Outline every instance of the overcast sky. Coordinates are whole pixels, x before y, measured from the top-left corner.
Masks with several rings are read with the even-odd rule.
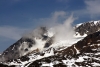
[[[20,39],[22,35],[26,32],[31,30],[39,26],[47,24],[46,25],[53,23],[52,24],[56,22],[61,23],[62,23],[62,21],[72,14],[73,14],[74,17],[77,18],[74,22],[74,24],[85,22],[93,20],[100,20],[100,0],[0,0],[0,52],[1,52],[7,48],[7,47],[11,45],[19,39]]]

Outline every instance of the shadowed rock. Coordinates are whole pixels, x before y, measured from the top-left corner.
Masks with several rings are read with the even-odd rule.
[[[100,21],[97,21],[97,24],[96,22],[95,24],[96,21],[92,21],[84,23],[77,27],[75,27],[75,31],[79,33],[81,35],[87,34],[88,35],[94,33],[98,31],[100,31]]]
[[[35,50],[38,49],[40,49],[41,48],[41,49],[46,48],[47,48],[51,45],[53,41],[52,37],[48,37],[50,36],[44,34],[47,34],[47,28],[45,27],[41,27],[37,29],[35,29],[32,33],[25,35],[27,36],[24,36],[19,40],[12,45],[4,51],[0,57],[0,62],[7,62],[8,60],[17,59],[20,57],[30,53]],[[37,46],[38,44],[36,40],[37,40],[40,39],[42,41],[46,41],[42,44],[40,44],[41,47],[39,48],[39,46]]]

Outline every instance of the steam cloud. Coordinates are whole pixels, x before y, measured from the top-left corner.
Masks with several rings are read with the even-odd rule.
[[[64,24],[58,24],[58,25],[53,27],[55,32],[55,41],[66,40],[68,40],[72,38],[74,34],[74,30],[72,26],[73,21],[74,23],[75,18],[73,16],[73,14],[69,16],[63,23]]]
[[[57,41],[63,40],[67,40],[71,39],[74,34],[74,30],[72,25],[73,23],[73,22],[77,19],[73,17],[73,14],[69,15],[71,16],[67,15],[67,13],[63,11],[58,11],[60,12],[55,12],[51,14],[53,15],[49,18],[42,18],[42,21],[41,18],[38,22],[44,23],[41,25],[43,26],[44,26],[50,29],[49,30],[49,31],[54,32],[54,39],[55,43]],[[29,37],[33,36],[35,34],[39,34],[38,33],[43,31],[38,30],[36,31],[38,32],[31,33],[30,32]],[[40,35],[36,35],[38,36]],[[45,25],[43,25],[43,24],[44,24]]]
[[[49,28],[49,31],[54,33],[54,42],[58,42],[62,40],[68,40],[71,39],[73,36],[74,35],[74,30],[72,26],[73,23],[77,19],[73,17],[73,14],[71,14],[69,17],[67,16],[66,12],[63,11],[56,12],[52,14],[52,16],[50,18],[42,18],[42,20],[40,19],[39,23],[40,21],[44,23],[47,23],[41,26],[46,26],[47,28]],[[42,30],[37,30],[37,32],[34,32],[34,34],[38,34],[37,36],[39,36],[40,37],[38,33]],[[31,37],[33,35],[33,33],[29,34],[29,37]],[[30,35],[31,35],[31,36]]]
[[[24,39],[21,41],[25,41],[24,40],[28,42],[26,42],[21,43],[20,41],[21,46],[17,47],[18,49],[18,51],[20,51],[19,55],[16,57],[15,56],[15,55],[13,55],[13,59],[14,57],[16,58],[23,56],[29,53],[30,52],[32,52],[34,50],[39,49],[40,51],[44,49],[46,46],[46,48],[55,43],[60,41],[67,40],[71,40],[72,37],[73,39],[74,32],[74,28],[73,30],[72,23],[74,22],[75,18],[74,18],[72,13],[69,17],[67,17],[65,12],[55,12],[53,16],[50,18],[49,17],[49,21],[51,18],[51,21],[55,21],[52,23],[56,24],[51,26],[47,25],[50,27],[41,27],[34,30],[30,33],[25,35],[24,35],[22,39]],[[13,51],[12,50],[12,48],[13,47],[8,48],[11,49],[11,50],[8,50],[8,54],[4,56],[2,54],[0,57],[0,61],[3,61],[1,62],[8,60],[8,59],[12,59],[12,56],[9,56],[13,54],[9,52]],[[63,21],[64,22],[59,23],[59,19],[62,18],[62,19],[64,18],[68,18]],[[35,46],[31,46],[31,47],[30,49],[28,45],[31,43],[31,45],[33,45]],[[27,49],[28,50],[26,53],[24,49]],[[16,54],[16,52],[14,53]],[[22,49],[24,50],[21,50]]]

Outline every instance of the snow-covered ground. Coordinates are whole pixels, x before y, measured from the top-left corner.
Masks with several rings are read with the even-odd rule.
[[[53,48],[55,48],[57,50],[59,48],[64,46],[66,48],[74,44],[75,43],[76,43],[80,40],[84,38],[86,35],[82,36],[78,35],[76,36],[72,36],[74,37],[70,39],[72,40],[66,40],[60,41],[51,45],[48,49],[45,49],[41,52],[43,52],[44,50],[45,54],[43,56],[39,55],[34,55],[34,53],[29,55],[28,58],[29,56],[29,60],[25,61],[23,61],[23,62],[19,59],[16,60],[21,63],[17,63],[16,61],[15,61],[8,63],[5,64],[9,65],[15,65],[23,67],[26,66],[24,67],[28,67],[28,65],[32,63],[32,62],[42,58],[47,57],[54,55],[54,53]],[[76,59],[71,59],[73,60],[62,60],[64,63],[67,62],[67,63],[71,65],[72,64],[76,61],[74,60]],[[49,66],[48,65],[52,66],[52,63],[48,64],[44,64],[41,66],[47,66],[45,65]],[[53,47],[52,50],[51,48],[50,52],[45,52],[47,50],[50,48]],[[81,59],[82,62],[82,58],[80,56],[79,61]],[[41,43],[39,40],[40,44],[41,44]],[[79,59],[76,60],[77,62],[78,60]],[[27,66],[24,65],[28,64],[27,65]],[[61,49],[62,50],[65,48]],[[66,61],[71,61],[69,62]],[[49,35],[50,35],[50,34],[49,33]]]

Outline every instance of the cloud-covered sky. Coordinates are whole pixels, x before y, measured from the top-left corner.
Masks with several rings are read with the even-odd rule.
[[[37,27],[42,25],[46,25],[51,26],[56,24],[57,23],[61,23],[72,14],[73,14],[74,18],[78,18],[74,21],[74,24],[85,22],[93,20],[100,20],[100,0],[0,0],[0,52],[1,52],[18,40],[22,35],[23,34],[27,31],[31,30]]]

